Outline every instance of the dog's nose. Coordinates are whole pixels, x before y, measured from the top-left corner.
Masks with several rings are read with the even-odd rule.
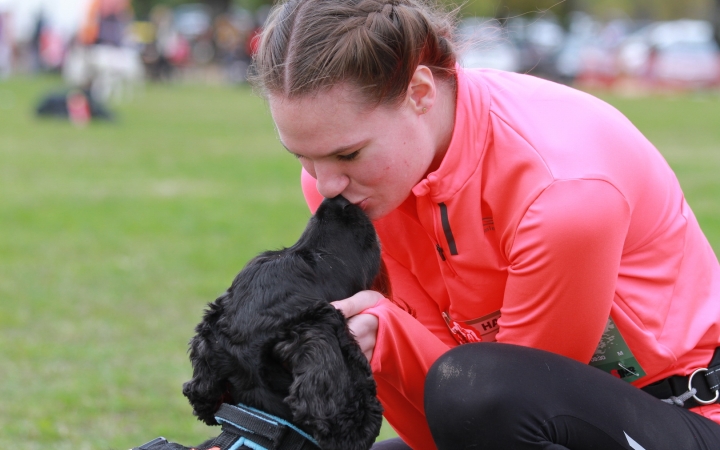
[[[341,195],[339,195],[335,197],[334,196],[333,200],[338,206],[344,209],[345,208],[350,205],[351,205],[351,203]]]

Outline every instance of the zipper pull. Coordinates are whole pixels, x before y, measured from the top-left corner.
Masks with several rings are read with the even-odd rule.
[[[445,321],[448,328],[458,343],[462,344],[478,342],[482,342],[482,338],[474,329],[463,326],[459,323],[451,318],[447,312],[442,312],[442,316]]]
[[[442,261],[446,261],[446,257],[445,257],[443,248],[438,244],[436,244],[436,248],[442,260]]]

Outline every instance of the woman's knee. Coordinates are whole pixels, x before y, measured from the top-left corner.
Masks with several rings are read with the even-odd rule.
[[[491,343],[479,343],[459,346],[442,355],[431,368],[425,381],[425,411],[427,420],[434,439],[439,448],[457,448],[468,438],[474,442],[503,435],[510,436],[515,432],[512,428],[527,411],[520,411],[524,408],[532,408],[522,398],[527,395],[523,381],[524,372],[521,368],[521,362],[511,346]]]
[[[522,397],[525,384],[522,379],[523,373],[521,361],[518,361],[512,347],[493,343],[479,343],[459,346],[442,355],[432,366],[426,378],[425,387],[425,409],[428,417],[436,417],[440,420],[452,420],[451,416],[458,414],[466,418],[469,413],[475,416],[490,412],[494,415],[502,414],[505,409],[516,411],[513,399]]]

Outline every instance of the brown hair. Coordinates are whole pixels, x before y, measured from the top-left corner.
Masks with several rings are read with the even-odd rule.
[[[264,95],[274,94],[292,98],[320,92],[340,83],[346,83],[358,89],[366,101],[378,104],[389,104],[402,100],[416,68],[421,64],[429,67],[434,75],[442,79],[454,79],[456,56],[453,49],[452,34],[455,12],[446,13],[424,0],[287,0],[273,8],[267,20],[253,65],[255,74],[252,80]]]

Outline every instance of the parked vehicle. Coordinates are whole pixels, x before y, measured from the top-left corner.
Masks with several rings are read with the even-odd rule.
[[[619,69],[623,75],[643,80],[651,85],[689,88],[714,86],[720,84],[720,49],[713,37],[713,28],[710,22],[699,20],[676,20],[678,21],[655,22],[639,30],[627,38],[620,47],[618,54]]]
[[[459,59],[461,64],[467,68],[490,68],[507,71],[518,71],[520,67],[520,53],[508,35],[506,30],[496,19],[484,18],[470,18],[461,21],[457,30],[460,43]]]
[[[568,36],[557,58],[557,70],[561,81],[603,87],[611,86],[616,82],[619,72],[617,61],[617,53],[619,46],[638,25],[634,22],[627,19],[616,19],[606,23],[600,22],[590,16],[578,13],[573,18]]]
[[[516,38],[522,36],[522,41],[517,44],[524,49],[522,62],[523,64],[522,71],[528,73],[555,80],[560,79],[557,69],[557,59],[566,39],[566,32],[551,13],[543,16],[520,21],[514,20],[508,24]]]

